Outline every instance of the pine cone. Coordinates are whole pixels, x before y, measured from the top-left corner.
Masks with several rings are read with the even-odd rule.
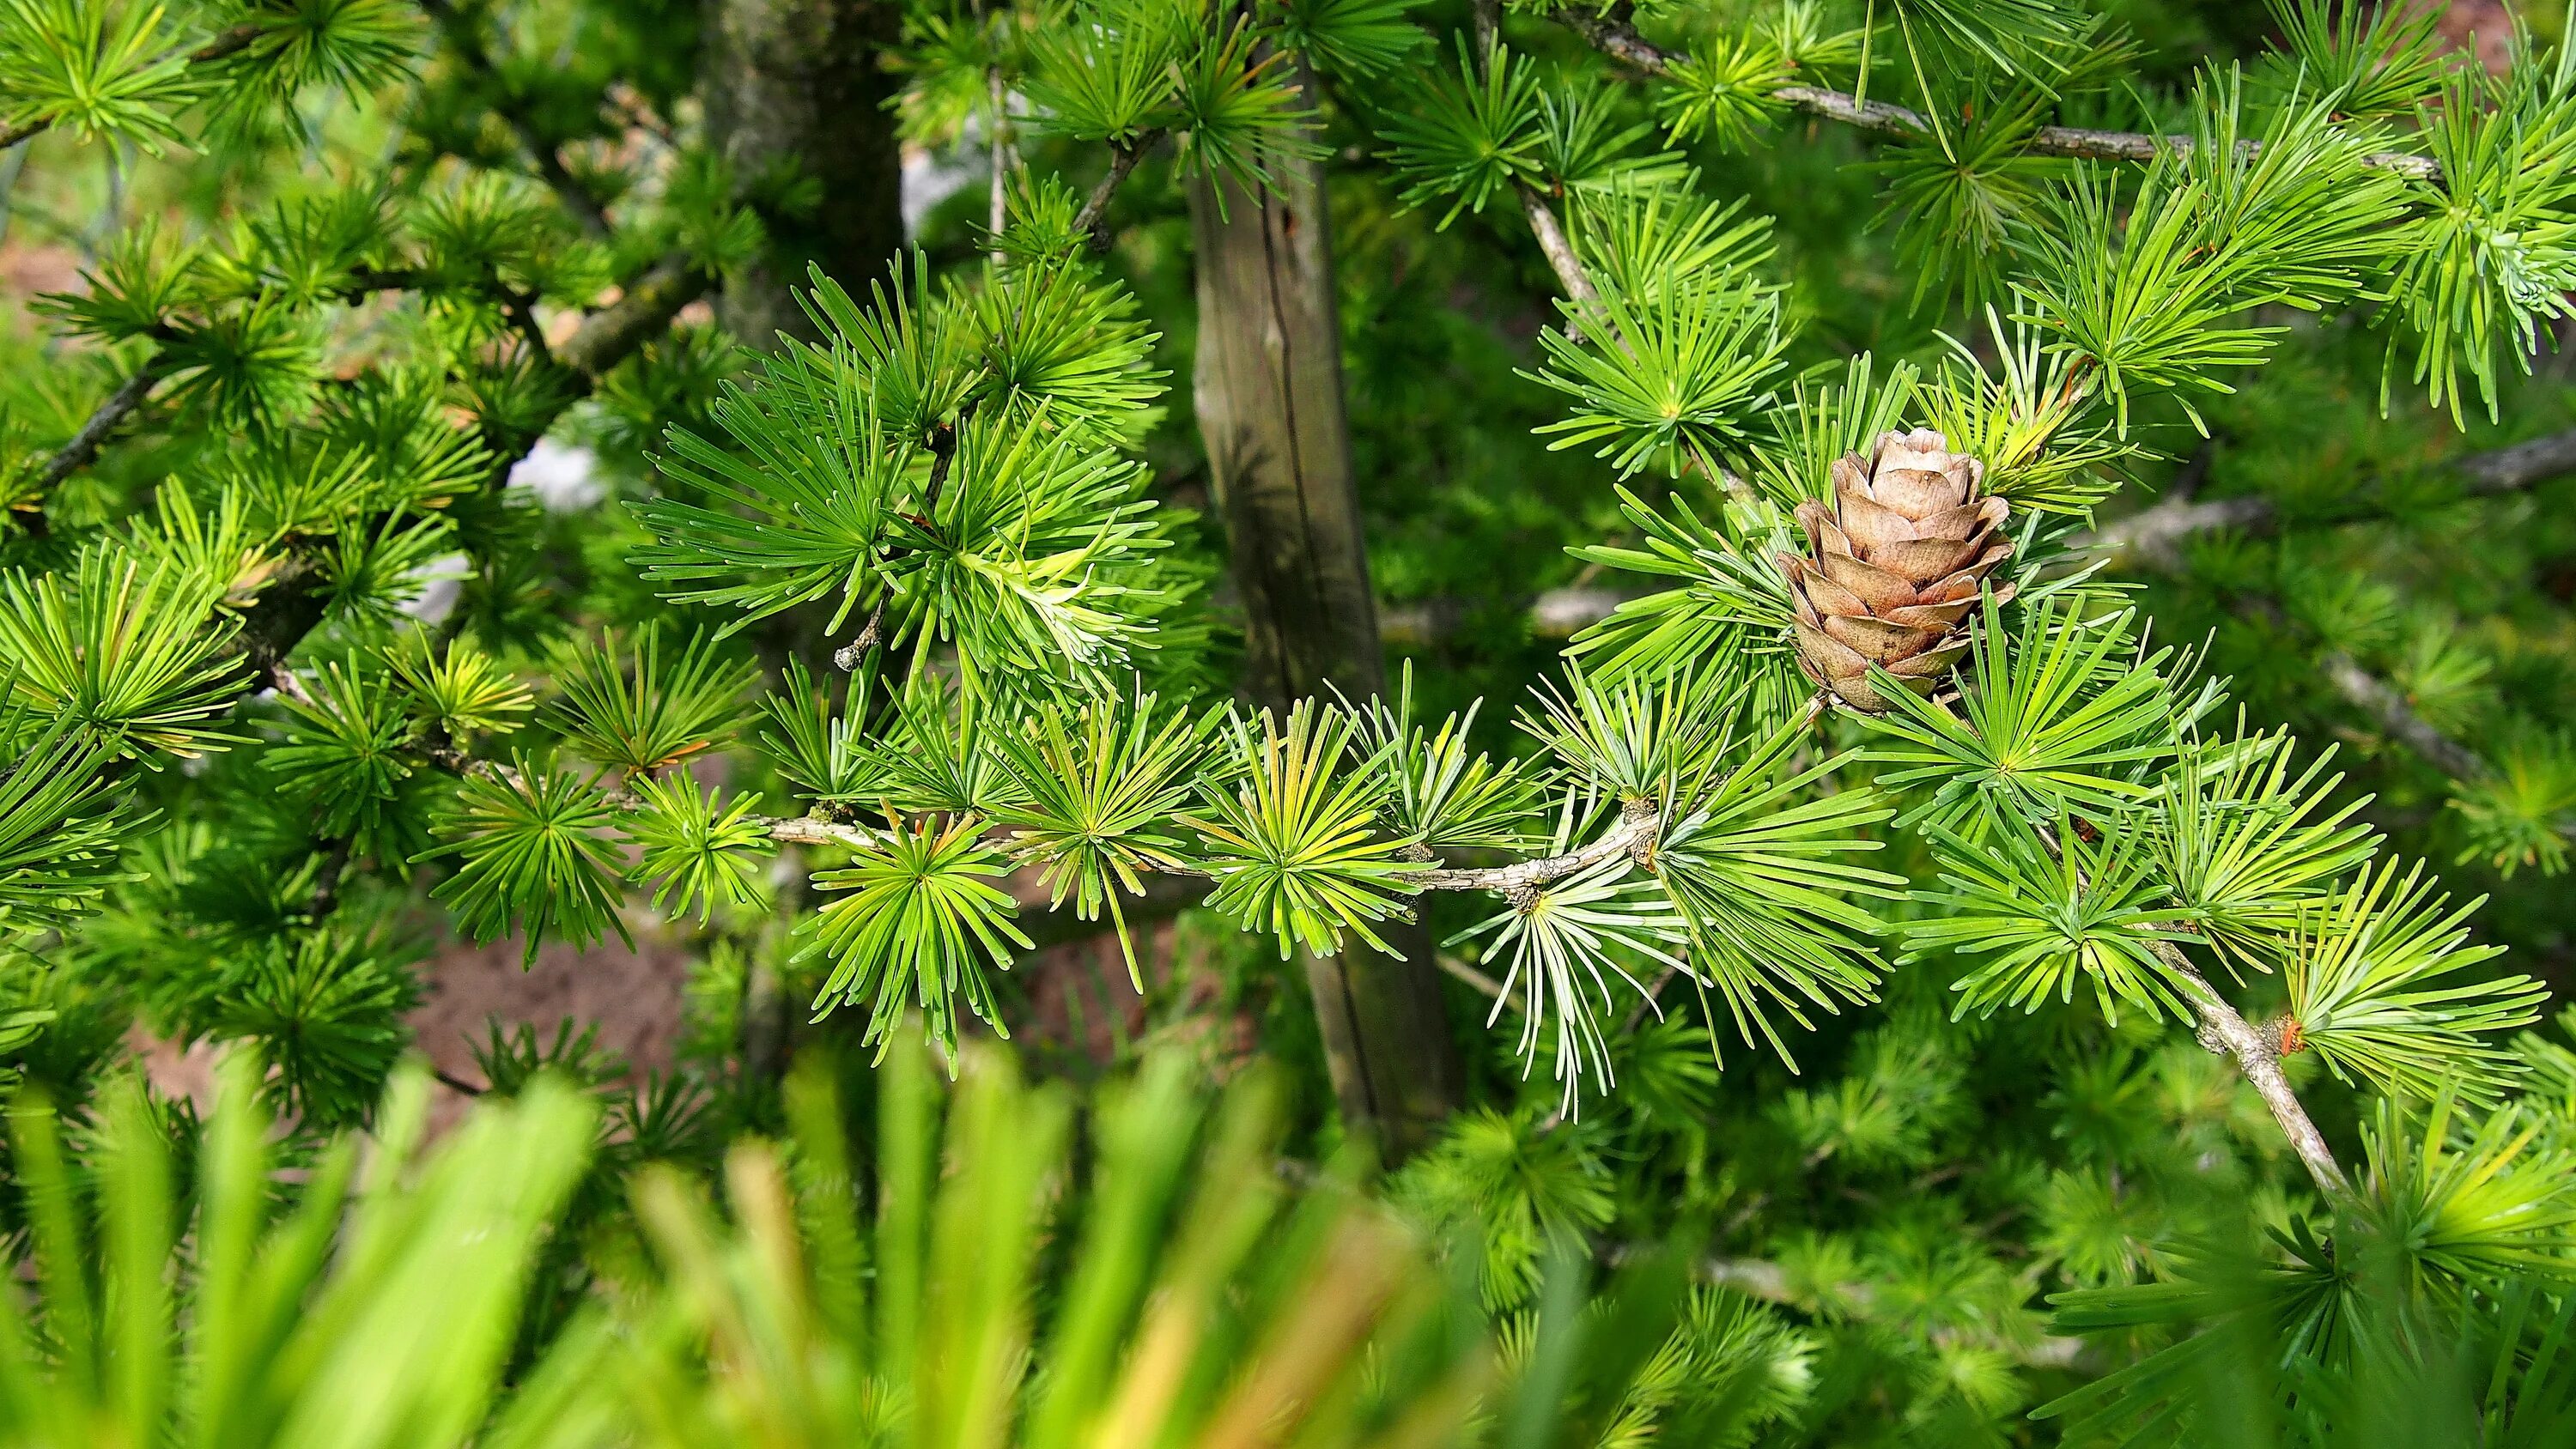
[[[1808,678],[1854,708],[1876,714],[1890,707],[1867,678],[1873,662],[1927,697],[1968,647],[1966,625],[1987,575],[2012,553],[2012,543],[1999,533],[2009,508],[2001,497],[1979,497],[1984,468],[1980,460],[1951,452],[1942,433],[1920,429],[1881,434],[1870,463],[1851,453],[1833,464],[1834,506],[1807,500],[1795,510],[1812,555],[1774,554],[1790,585],[1799,663]],[[1998,603],[2010,598],[2014,587],[2008,581],[1995,589]]]

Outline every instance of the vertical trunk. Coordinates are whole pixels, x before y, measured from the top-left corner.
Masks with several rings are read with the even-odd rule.
[[[769,260],[729,280],[719,302],[720,316],[733,335],[751,346],[770,347],[777,333],[810,338],[814,331],[788,291],[805,286],[810,262],[861,296],[904,243],[900,158],[893,114],[885,107],[896,86],[882,62],[898,38],[901,0],[715,0],[708,11],[708,50],[702,81],[709,133],[732,166],[737,185],[752,185],[774,168],[792,162],[795,174],[819,184],[819,199],[810,214],[767,217],[772,243]]]
[[[1384,669],[1352,469],[1341,369],[1330,235],[1318,163],[1272,157],[1281,195],[1259,195],[1201,184],[1192,197],[1197,256],[1198,348],[1195,366],[1196,407],[1245,614],[1252,697],[1277,711],[1332,684],[1357,700],[1382,688]],[[1409,1154],[1459,1101],[1461,1073],[1446,1026],[1428,932],[1417,927],[1389,937],[1406,955],[1401,961],[1355,942],[1338,957],[1303,960],[1337,1095],[1348,1129],[1372,1136],[1390,1159]]]

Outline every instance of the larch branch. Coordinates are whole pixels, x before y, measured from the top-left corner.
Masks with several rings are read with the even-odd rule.
[[[2167,972],[2181,984],[2200,1023],[2196,1035],[2212,1051],[2231,1057],[2256,1091],[2321,1190],[2331,1198],[2347,1193],[2350,1186],[2338,1163],[2282,1072],[2279,1045],[2243,1017],[2172,942],[2157,940],[2149,943]]]
[[[254,22],[245,22],[229,28],[185,54],[186,62],[193,65],[210,63],[227,58],[247,48],[265,32],[264,27]],[[0,150],[5,150],[50,129],[57,118],[45,115],[11,125],[0,125]],[[145,65],[144,70],[155,69],[166,60],[166,56]]]
[[[2074,548],[2096,550],[2116,561],[2135,561],[2153,568],[2168,570],[2180,567],[2179,543],[2199,534],[2233,528],[2252,533],[2265,533],[2280,525],[2279,507],[2269,498],[2259,495],[2204,501],[2178,494],[2074,541]],[[2444,470],[2459,478],[2468,497],[2493,497],[2511,493],[2576,472],[2576,429],[2454,459]]]
[[[101,405],[66,444],[52,456],[35,480],[35,490],[40,496],[92,462],[109,435],[147,401],[152,391],[171,369],[165,353],[157,353],[141,365]]]
[[[1112,143],[1112,166],[1094,187],[1076,216],[1073,225],[1076,232],[1088,236],[1093,252],[1105,254],[1110,244],[1110,234],[1106,222],[1107,207],[1118,189],[1134,171],[1145,153],[1163,134],[1156,129],[1147,131],[1128,143]]]
[[[2243,1017],[2172,941],[2150,936],[2148,946],[2168,974],[2182,987],[2197,1020],[2196,1039],[2211,1052],[2231,1058],[2262,1100],[2319,1187],[2331,1197],[2348,1192],[2348,1181],[2282,1071],[2277,1041],[2270,1040]],[[2054,830],[2041,825],[2037,830],[2050,855],[2063,860],[2061,845]],[[2088,884],[2079,871],[2078,885]]]
[[[2034,130],[2021,149],[2031,154],[2077,158],[2147,161],[2164,151],[2186,156],[2195,145],[2193,137],[2045,125]],[[1935,134],[1930,119],[1909,107],[1878,101],[1861,102],[1833,89],[1789,84],[1769,92],[1769,98],[1795,110],[1871,132],[1911,136]],[[1554,16],[1607,56],[1644,75],[1667,78],[1682,59],[1659,49],[1637,32],[1630,20],[1631,7],[1623,2],[1597,15],[1572,6]],[[2442,169],[2432,158],[2403,152],[2379,152],[2363,157],[2364,164],[2440,185]],[[2239,146],[2248,157],[2259,152],[2259,142],[2245,141]]]
[[[587,234],[606,238],[612,228],[599,198],[571,174],[556,147],[540,132],[523,98],[503,87],[493,102],[493,111],[501,116],[528,155],[535,170]],[[448,0],[421,0],[422,8],[437,24],[461,60],[471,69],[502,85],[500,69],[485,45],[473,19],[463,14]]]

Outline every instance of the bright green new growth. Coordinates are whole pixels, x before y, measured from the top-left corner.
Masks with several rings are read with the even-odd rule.
[[[1030,1087],[980,1051],[945,1103],[908,1042],[883,1070],[873,1162],[855,1154],[829,1073],[808,1068],[789,1084],[790,1144],[742,1143],[723,1163],[724,1213],[670,1164],[646,1166],[635,1189],[641,1240],[628,1293],[585,1307],[524,1360],[515,1357],[549,1248],[597,1171],[597,1105],[564,1074],[540,1073],[424,1149],[428,1078],[397,1073],[366,1153],[352,1134],[331,1139],[281,1194],[269,1123],[246,1063],[232,1063],[188,1171],[140,1088],[117,1084],[87,1164],[67,1161],[57,1118],[32,1100],[13,1117],[29,1249],[18,1262],[42,1296],[31,1314],[15,1280],[0,1296],[0,1444],[174,1440],[226,1446],[773,1445],[1144,1442],[1378,1444],[1389,1431],[1572,1446],[1625,1430],[1734,1443],[1803,1397],[1805,1341],[1773,1311],[1731,1293],[1687,1290],[1668,1259],[1631,1269],[1598,1301],[1627,1315],[1607,1341],[1560,1320],[1515,1332],[1496,1361],[1457,1282],[1438,1271],[1417,1234],[1338,1176],[1299,1193],[1279,1181],[1277,1091],[1259,1075],[1214,1094],[1179,1057],[1163,1056],[1086,1115],[1096,1149],[1067,1182],[1071,1105],[1061,1087]],[[1500,1424],[1477,1426],[1479,1402],[1532,1373],[1532,1351],[1578,1366],[1597,1391],[1586,1398],[1507,1400]],[[1060,1262],[1045,1247],[1051,1231],[1070,1231]]]
[[[245,1044],[267,1097],[305,1128],[358,1122],[373,1108],[386,1163],[322,1277],[350,1149],[317,1157],[263,1279],[261,1131],[243,1125],[249,1065],[211,1127],[184,1369],[172,1360],[167,1258],[180,1239],[140,1099],[113,1102],[105,1250],[79,1240],[52,1130],[28,1114],[44,1337],[6,1343],[12,1426],[117,1423],[139,1442],[172,1414],[215,1438],[498,1443],[1247,1440],[1297,1413],[1315,1443],[1374,1442],[1409,1403],[1426,1423],[1500,1406],[1500,1441],[1722,1443],[1805,1398],[1821,1348],[1740,1300],[1691,1298],[1684,1329],[1634,1328],[1547,1261],[1630,1251],[1603,1239],[1660,1190],[1691,1220],[1764,1225],[1758,1265],[1700,1266],[1855,1340],[1875,1335],[1978,1429],[2038,1398],[2034,1298],[2060,1281],[2059,1333],[2142,1329],[2120,1367],[2054,1407],[2102,1428],[2168,1422],[2188,1376],[2310,1359],[2340,1375],[2426,1383],[2436,1348],[2480,1355],[2490,1383],[2567,1381],[2565,1104],[2551,1101],[2543,988],[2348,794],[2331,750],[2263,722],[2279,681],[2213,678],[2105,567],[2154,451],[2222,432],[2275,368],[2315,367],[2334,337],[2360,338],[2385,410],[2495,417],[2576,285],[2576,50],[2519,31],[2500,75],[2439,52],[2396,8],[2275,5],[2279,52],[2130,95],[2140,46],[2121,26],[2068,1],[1471,6],[1457,16],[1399,0],[907,6],[905,126],[992,154],[992,231],[798,294],[808,325],[743,361],[684,306],[769,264],[770,232],[806,211],[793,177],[739,175],[699,130],[619,126],[634,155],[543,141],[545,81],[486,74],[503,107],[455,90],[486,40],[529,69],[561,17],[377,4],[189,8],[0,0],[0,145],[57,132],[151,151],[265,128],[304,132],[346,101],[429,155],[383,174],[336,174],[204,232],[137,226],[100,242],[78,289],[39,305],[74,344],[50,413],[7,393],[0,484],[0,1042],[82,1082],[109,1052],[76,1030],[91,981],[113,979],[147,1027]],[[1232,699],[1209,534],[1175,494],[1159,233],[1111,246],[1123,209],[1161,182],[1223,207],[1310,163],[1348,169],[1365,216],[1354,255],[1479,247],[1525,223],[1556,293],[1498,365],[1541,409],[1514,425],[1592,486],[1575,555],[1623,595],[1518,715],[1517,741],[1463,697]],[[1176,1068],[1155,1067],[1098,1133],[1096,1216],[1042,1210],[1069,1177],[1070,1101],[979,1062],[966,1018],[1004,1036],[1026,915],[1065,907],[1116,932],[1130,982],[1147,987],[1137,924],[1162,876],[1264,955],[1381,961],[1437,919],[1532,1099],[1468,1113],[1393,1185],[1419,1215],[1479,1234],[1462,1259],[1488,1305],[1508,1395],[1425,1305],[1440,1300],[1411,1245],[1330,1193],[1285,1216],[1263,1108],[1207,1129]],[[791,987],[883,1058],[885,1183],[873,1234],[826,1197],[849,1173],[836,1122],[811,1096],[793,1164],[744,1148],[719,1218],[674,1176],[647,1186],[639,1317],[556,1325],[505,1405],[496,1386],[543,1225],[574,1192],[588,1111],[552,1086],[478,1116],[407,1183],[424,1086],[398,1074],[417,893],[473,941],[630,939],[630,911],[701,928],[737,1040]],[[1873,676],[1892,709],[1832,706],[1799,668],[1780,556],[1884,432],[1936,428],[2005,506],[2013,597],[1988,592],[1955,624],[1973,641],[1919,697]],[[2368,583],[2298,556],[2272,560],[2322,664],[2455,781],[2420,812],[2457,825],[2460,863],[2556,873],[2576,789],[2562,738],[2501,735],[2482,758],[2425,721],[2481,686],[2437,621],[2390,686],[2356,662],[2376,628]],[[1793,126],[1886,137],[1879,194],[1910,294],[1956,335],[1911,337],[1818,296],[1813,231],[1732,192]],[[563,527],[510,474],[537,443],[577,432],[617,455],[619,497]],[[2019,1055],[2057,1120],[1992,1159],[1967,1135],[2024,1104],[1971,1096],[1972,1050]],[[2326,1369],[2236,1385],[2285,1439],[2367,1421]],[[493,1035],[488,1080],[611,1075],[587,1046]],[[916,1032],[966,1083],[935,1175]],[[693,1137],[679,1087],[638,1094],[609,1137]],[[2260,1220],[2277,1234],[2199,1284],[2188,1243]],[[1896,1204],[1860,1233],[1766,1216]],[[1301,1360],[1257,1329],[1340,1333],[1338,1352]],[[1076,1255],[1041,1330],[1033,1263]],[[2415,1338],[2373,1339],[2377,1270]],[[1785,1025],[1834,1033],[1816,1083]],[[1204,1130],[1221,1189],[1179,1175]],[[1173,1334],[1178,1366],[1119,1358]]]

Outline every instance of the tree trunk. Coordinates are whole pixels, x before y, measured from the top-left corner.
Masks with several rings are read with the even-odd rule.
[[[762,194],[761,180],[783,164],[820,187],[816,205],[803,215],[765,214],[772,243],[767,261],[728,280],[718,311],[727,329],[747,345],[768,348],[780,332],[810,340],[815,331],[788,291],[808,285],[807,266],[814,263],[861,298],[904,244],[900,155],[894,115],[885,106],[897,87],[882,62],[899,38],[900,0],[716,0],[710,9],[702,84],[709,133],[732,168],[736,184]]]
[[[1198,342],[1194,398],[1246,621],[1250,695],[1277,711],[1332,684],[1356,700],[1383,689],[1384,667],[1354,480],[1344,399],[1330,234],[1318,163],[1269,157],[1282,194],[1262,195],[1200,183],[1191,197],[1197,253]],[[1417,926],[1387,936],[1405,955],[1401,961],[1353,941],[1339,956],[1302,958],[1346,1129],[1372,1138],[1391,1161],[1412,1152],[1460,1101],[1462,1073],[1446,1025],[1429,933]]]

